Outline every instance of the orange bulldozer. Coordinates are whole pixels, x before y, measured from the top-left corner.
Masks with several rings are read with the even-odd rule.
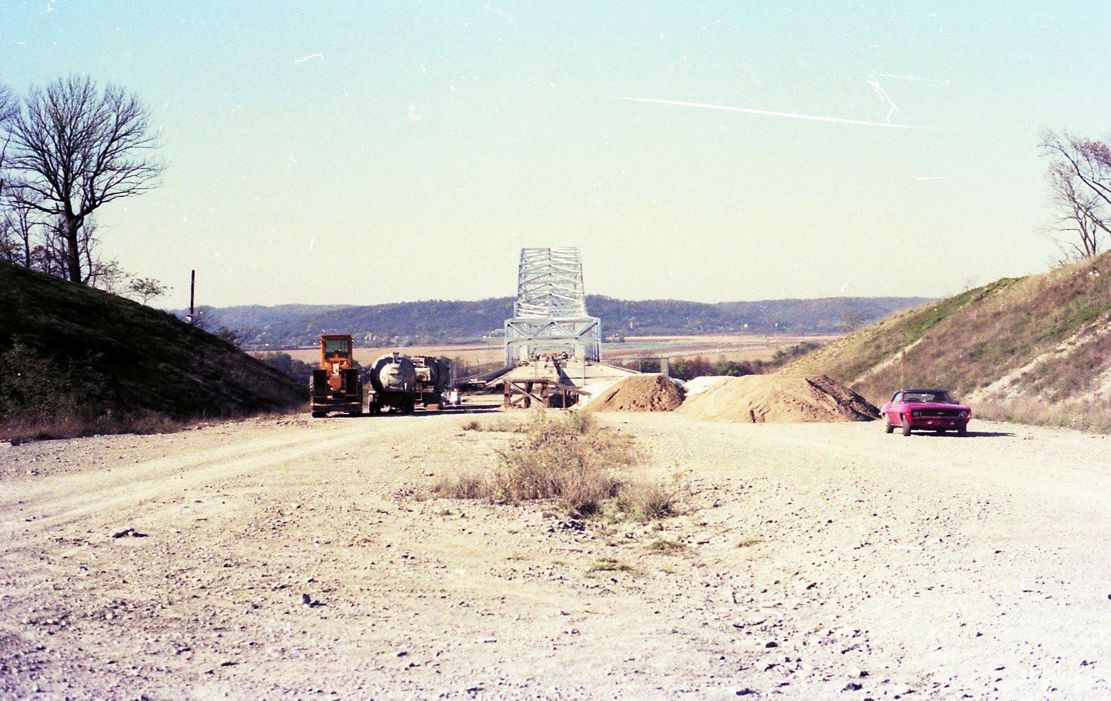
[[[327,334],[320,337],[321,356],[320,367],[314,370],[309,383],[310,407],[312,417],[322,417],[331,412],[345,412],[353,417],[362,414],[364,397],[363,381],[355,364],[353,356],[353,343],[351,335]]]

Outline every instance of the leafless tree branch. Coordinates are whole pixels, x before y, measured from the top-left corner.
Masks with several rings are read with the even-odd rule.
[[[1111,235],[1111,149],[1103,142],[1083,139],[1067,134],[1060,136],[1048,130],[1043,133],[1040,152],[1049,159],[1047,174],[1052,200],[1059,213],[1055,230],[1072,234],[1072,239],[1065,248],[1067,258],[1082,258],[1093,257],[1099,253],[1102,237]]]
[[[95,279],[91,253],[83,248],[96,240],[91,236],[81,237],[81,229],[90,215],[100,207],[114,200],[143,193],[156,186],[163,167],[152,153],[158,145],[148,113],[137,97],[118,86],[108,85],[103,90],[89,77],[71,76],[54,82],[44,88],[32,88],[26,97],[24,109],[13,121],[10,167],[21,176],[21,202],[46,216],[57,218],[61,236],[66,248],[66,277],[72,281],[87,283]]]
[[[18,113],[18,101],[7,87],[0,83],[0,196],[3,196],[8,177],[6,173],[6,157],[11,138],[10,125]]]

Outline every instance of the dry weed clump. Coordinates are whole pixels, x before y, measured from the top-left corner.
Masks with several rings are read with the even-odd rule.
[[[461,429],[465,431],[483,432],[522,433],[527,431],[529,423],[525,422],[508,419],[500,419],[485,423],[483,423],[476,419],[471,419],[461,424]]]
[[[645,520],[670,515],[671,497],[660,489],[622,476],[621,469],[636,464],[640,459],[631,437],[600,427],[593,416],[578,411],[565,412],[555,419],[541,410],[523,425],[522,435],[505,448],[496,451],[498,462],[493,470],[482,476],[471,475],[441,480],[432,486],[432,494],[448,498],[485,499],[495,503],[510,504],[553,499],[574,516],[585,517],[599,515],[608,502],[616,500],[618,511]]]
[[[686,550],[687,546],[682,543],[661,538],[655,540],[646,547],[647,551],[663,554],[677,554]]]
[[[50,417],[24,421],[0,421],[0,440],[17,442],[35,440],[69,439],[86,436],[130,433],[143,435],[173,433],[189,428],[198,422],[176,419],[151,412],[144,412],[124,417],[103,416],[91,418],[76,413],[56,414]]]
[[[616,504],[618,511],[638,521],[650,521],[662,519],[674,515],[675,511],[674,505],[675,493],[662,485],[655,483],[640,483],[629,485],[617,495]]]
[[[598,572],[634,572],[633,568],[629,565],[611,557],[600,557],[591,564],[587,571],[588,574]]]
[[[451,478],[445,477],[438,480],[431,488],[431,493],[438,496],[460,499],[480,499],[488,496],[488,491],[486,481],[479,477],[471,475]]]
[[[1096,433],[1111,434],[1111,405],[1106,401],[1093,400],[1052,403],[1039,399],[1024,397],[1018,397],[986,403],[981,406],[974,407],[976,417],[981,419],[1033,425],[1055,426]]]

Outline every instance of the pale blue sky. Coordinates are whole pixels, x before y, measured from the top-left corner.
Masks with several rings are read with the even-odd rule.
[[[944,295],[1003,276],[1044,270],[1055,252],[1040,230],[1051,218],[1036,141],[1043,125],[1101,137],[1110,131],[1111,2],[843,3],[667,3],[422,2],[368,3],[0,1],[0,79],[19,92],[73,71],[123,84],[143,96],[161,129],[167,169],[161,189],[105,207],[100,215],[105,251],[133,272],[173,283],[176,295],[161,302],[181,306],[191,266],[197,268],[203,304],[358,303],[512,295],[520,246],[581,246],[588,292],[635,299],[666,297],[708,301],[850,295]],[[618,100],[625,96],[929,127],[915,131]]]

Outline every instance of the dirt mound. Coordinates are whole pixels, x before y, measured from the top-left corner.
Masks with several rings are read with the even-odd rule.
[[[590,400],[583,408],[588,411],[648,412],[661,411],[674,411],[683,404],[683,392],[672,380],[662,375],[654,374],[628,376],[618,381]]]
[[[752,375],[744,377],[725,378],[687,400],[679,411],[695,418],[720,421],[762,423],[767,422],[817,422],[874,420],[878,415],[878,409],[853,391],[825,375],[809,377],[770,375]]]
[[[686,397],[703,392],[725,379],[728,376],[699,376],[685,382],[683,387]]]

